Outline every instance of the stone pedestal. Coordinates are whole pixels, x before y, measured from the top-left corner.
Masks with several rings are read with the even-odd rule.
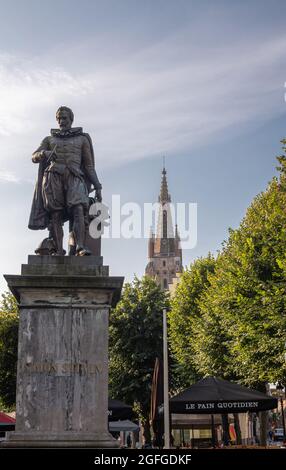
[[[108,432],[108,318],[111,305],[115,305],[119,298],[123,281],[123,277],[108,277],[108,267],[102,266],[102,258],[94,256],[87,257],[29,256],[28,265],[23,265],[21,275],[5,275],[9,287],[18,300],[20,307],[19,346],[18,355],[16,431],[9,433],[4,445],[11,447],[116,447],[117,443]]]

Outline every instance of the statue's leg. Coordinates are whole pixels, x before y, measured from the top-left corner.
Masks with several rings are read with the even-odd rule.
[[[53,211],[51,214],[51,229],[52,237],[55,243],[56,247],[56,255],[64,255],[65,253],[63,249],[63,229],[62,224],[63,226],[62,215],[62,211]]]
[[[92,253],[86,248],[85,247],[85,226],[84,209],[82,205],[81,204],[73,207],[73,231],[75,239],[76,245],[76,254],[81,256],[85,255],[89,255]]]
[[[68,247],[68,252],[69,256],[73,256],[76,255],[76,244],[75,237],[73,229],[74,224],[73,220],[73,216],[72,213],[69,219],[69,228]]]

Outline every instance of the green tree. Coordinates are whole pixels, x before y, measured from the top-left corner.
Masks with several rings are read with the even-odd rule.
[[[18,313],[19,311],[18,304],[15,298],[11,292],[6,292],[1,295],[2,299],[0,303],[0,310],[1,312],[12,313]]]
[[[0,305],[0,400],[1,408],[8,410],[15,407],[16,395],[16,377],[17,359],[18,337],[18,326],[19,322],[18,309],[18,305],[14,296],[10,292],[6,292],[1,296],[2,298]]]
[[[172,350],[189,375],[194,381],[197,375],[216,375],[229,379],[236,379],[248,385],[262,389],[267,382],[286,381],[285,347],[286,343],[286,297],[285,293],[286,269],[286,155],[278,157],[280,177],[272,179],[267,189],[254,199],[238,229],[230,230],[228,239],[223,245],[221,252],[206,277],[198,275],[201,271],[201,261],[194,263],[182,278],[173,301],[170,319]]]
[[[230,349],[230,345],[231,337],[228,330],[223,312],[218,300],[221,293],[216,291],[216,289],[223,289],[224,282],[221,276],[220,266],[221,260],[221,254],[216,261],[215,271],[208,276],[208,285],[204,292],[204,295],[199,298],[197,307],[200,313],[194,325],[194,333],[195,341],[193,346],[196,365],[199,374],[203,376],[211,375],[230,380],[237,378],[233,371],[233,358]]]
[[[215,273],[210,278],[210,285],[199,306],[201,313],[200,333],[197,349],[198,368],[204,373],[215,370],[227,377],[233,376],[246,384],[260,388],[267,382],[286,381],[285,347],[286,339],[286,297],[285,293],[286,269],[286,157],[283,155],[278,158],[280,165],[279,169],[280,173],[279,178],[273,178],[267,189],[255,198],[237,230],[230,230],[230,236],[217,260]],[[218,357],[218,363],[214,360]]]
[[[0,312],[0,401],[3,408],[8,409],[15,406],[16,396],[16,379],[17,357],[18,330],[19,318],[17,313]]]
[[[172,352],[177,362],[177,372],[180,378],[180,386],[185,388],[202,376],[197,366],[196,349],[197,338],[199,331],[196,326],[199,321],[201,314],[199,306],[200,299],[204,296],[209,284],[209,275],[214,272],[215,266],[215,259],[210,253],[207,257],[198,259],[192,263],[188,269],[182,275],[174,296],[171,300],[171,308],[168,316],[170,345]]]
[[[125,284],[121,300],[113,310],[110,317],[110,362],[109,377],[110,393],[113,398],[121,399],[129,403],[134,403],[134,408],[137,412],[143,424],[145,442],[150,442],[149,414],[150,410],[150,399],[152,376],[156,357],[162,358],[162,312],[167,303],[166,295],[152,278],[145,276],[141,280],[135,277],[132,283]]]

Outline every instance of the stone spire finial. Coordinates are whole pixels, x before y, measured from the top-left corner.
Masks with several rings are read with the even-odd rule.
[[[166,203],[171,202],[171,198],[168,192],[168,187],[166,175],[167,173],[165,167],[165,157],[163,157],[163,168],[162,173],[161,186],[159,198],[159,202],[163,204]]]

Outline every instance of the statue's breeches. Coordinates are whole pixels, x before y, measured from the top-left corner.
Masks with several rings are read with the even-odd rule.
[[[88,192],[86,184],[83,178],[74,174],[67,167],[62,174],[54,171],[48,171],[44,173],[42,188],[43,203],[46,210],[50,212],[59,210],[70,209],[77,205],[82,205],[87,208],[89,200],[88,197]]]

